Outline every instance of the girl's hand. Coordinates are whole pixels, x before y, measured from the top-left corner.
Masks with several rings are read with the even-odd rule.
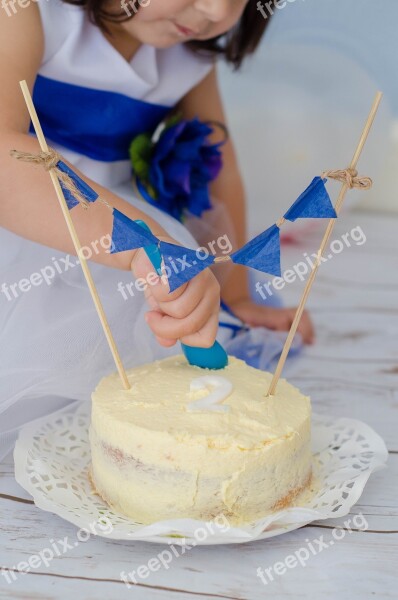
[[[136,251],[131,267],[135,278],[142,278],[147,282],[144,292],[151,310],[146,314],[146,320],[161,346],[171,347],[179,340],[187,345],[207,348],[214,344],[218,328],[220,301],[220,287],[216,279],[208,268],[189,282],[170,294],[166,276],[161,277],[156,274],[143,249]],[[165,240],[175,244],[175,240]]]
[[[246,324],[253,327],[259,327],[263,326],[276,331],[286,331],[290,330],[296,312],[295,308],[284,309],[264,306],[259,305],[249,299],[237,301],[229,305],[233,313]],[[302,335],[304,343],[309,344],[313,344],[315,340],[315,334],[313,324],[306,310],[303,314],[297,331]]]

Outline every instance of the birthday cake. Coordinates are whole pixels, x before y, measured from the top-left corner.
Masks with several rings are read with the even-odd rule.
[[[208,371],[189,365],[181,355],[133,369],[127,372],[131,390],[122,390],[118,374],[112,374],[101,381],[92,396],[92,416],[90,435],[92,457],[91,478],[96,490],[111,507],[138,522],[147,523],[174,518],[192,518],[208,520],[222,513],[235,523],[249,522],[288,505],[311,481],[311,461],[310,432],[311,410],[310,400],[285,380],[280,380],[275,396],[266,396],[272,374],[257,370],[234,358],[230,358],[229,365],[221,371]]]

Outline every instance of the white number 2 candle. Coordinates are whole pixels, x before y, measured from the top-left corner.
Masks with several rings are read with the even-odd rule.
[[[190,393],[208,389],[209,394],[201,399],[191,402],[188,406],[188,412],[194,412],[206,410],[213,412],[227,412],[231,409],[229,405],[222,405],[221,403],[232,393],[233,387],[232,383],[224,377],[208,375],[193,379],[190,385]]]

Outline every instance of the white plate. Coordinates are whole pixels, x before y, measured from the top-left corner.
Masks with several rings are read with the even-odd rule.
[[[280,535],[313,521],[344,516],[358,500],[371,473],[383,467],[388,455],[384,442],[370,427],[359,421],[313,415],[312,439],[314,459],[315,484],[313,493],[306,492],[292,507],[271,514],[257,522],[241,527],[229,527],[221,518],[215,524],[186,519],[159,522],[148,525],[136,523],[124,516],[113,511],[100,497],[93,493],[88,477],[90,454],[88,435],[90,405],[86,403],[76,403],[67,408],[24,427],[21,431],[14,452],[16,481],[32,495],[35,503],[39,508],[56,514],[80,528],[87,529],[92,533],[113,539],[143,541],[179,545],[206,545],[248,542]]]

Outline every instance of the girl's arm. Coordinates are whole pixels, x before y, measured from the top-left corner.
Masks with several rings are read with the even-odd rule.
[[[245,322],[253,326],[264,326],[272,329],[284,331],[289,329],[294,317],[295,309],[276,309],[272,307],[260,306],[251,300],[248,281],[247,268],[237,265],[233,265],[226,280],[222,285],[221,295],[223,300],[228,304],[235,314]],[[229,137],[228,141],[222,148],[224,166],[218,178],[211,185],[211,194],[224,204],[233,223],[236,249],[241,247],[247,242],[246,223],[246,208],[244,188],[232,139]],[[186,119],[197,117],[204,121],[214,121],[227,125],[226,117],[217,81],[216,68],[214,68],[207,77],[186,96],[180,104],[180,109]],[[300,323],[299,330],[306,342],[313,342],[314,332],[309,316],[305,313]],[[214,136],[214,141],[220,140],[220,133],[216,130]],[[220,231],[220,236],[227,232]]]
[[[74,253],[74,248],[63,218],[62,213],[49,174],[41,167],[17,161],[9,155],[11,148],[35,154],[41,152],[36,138],[28,134],[30,118],[19,85],[19,80],[26,79],[31,92],[43,55],[43,37],[40,18],[37,7],[33,5],[19,12],[16,18],[10,18],[2,11],[0,18],[0,70],[2,77],[0,92],[0,225],[29,240],[57,249],[66,253]],[[85,211],[79,206],[74,209],[72,215],[82,246],[89,246],[93,242],[100,239],[112,230],[112,213],[104,206],[97,202]],[[83,177],[92,187],[113,205],[132,219],[145,219],[156,235],[167,236],[166,232],[155,222],[125,201],[87,178]],[[129,270],[134,253],[127,252],[113,255],[107,254],[103,248],[98,248],[99,253],[93,256],[93,260],[112,267]]]
[[[26,79],[31,91],[43,57],[43,34],[38,8],[34,3],[22,10],[13,18],[9,18],[4,11],[0,11],[0,71],[2,78],[0,89],[0,225],[24,238],[71,254],[75,253],[49,174],[39,167],[19,162],[9,156],[10,148],[35,154],[41,151],[36,139],[28,134],[29,117],[19,86],[19,80]],[[169,294],[168,287],[160,279],[151,283],[146,290],[152,310],[147,316],[148,323],[162,345],[171,346],[179,339],[189,345],[198,346],[212,346],[218,327],[219,287],[212,273],[208,269],[188,284]],[[79,206],[73,209],[72,216],[82,246],[90,246],[112,231],[112,214],[106,207],[97,202],[85,211]],[[153,269],[142,250],[111,255],[97,243],[98,254],[92,257],[95,261],[111,267],[133,271],[136,276],[146,278]],[[167,233],[157,223],[122,199],[83,176],[82,178],[115,207],[132,219],[144,219],[157,237],[168,238]]]

